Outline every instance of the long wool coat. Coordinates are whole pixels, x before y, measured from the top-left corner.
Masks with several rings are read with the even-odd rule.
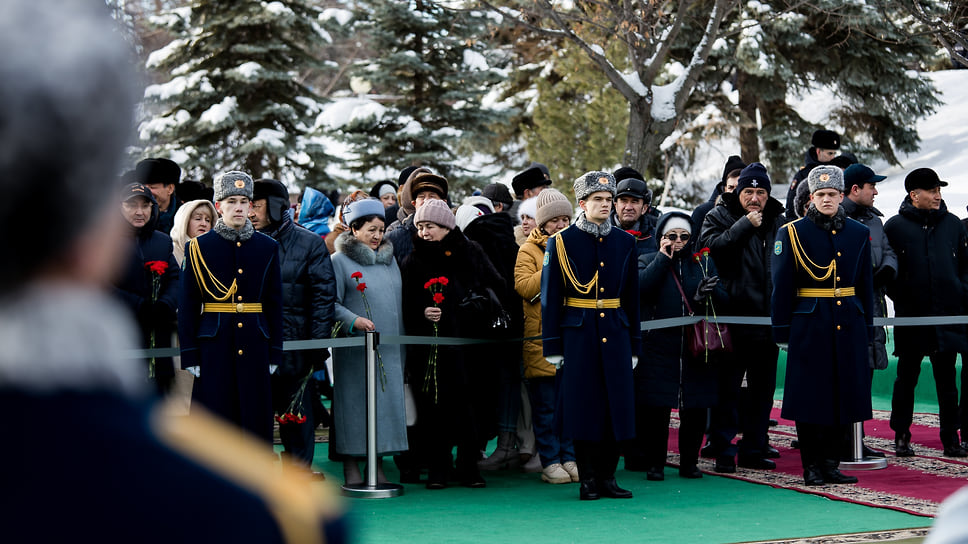
[[[403,334],[402,305],[402,283],[399,269],[393,255],[393,246],[386,239],[375,251],[357,240],[351,232],[343,232],[334,243],[338,252],[331,257],[336,281],[335,315],[343,332],[355,335],[363,334],[350,328],[357,317],[370,318],[381,335],[394,336]],[[366,397],[365,350],[361,346],[334,349],[334,386],[333,411],[335,431],[332,446],[338,454],[362,457],[366,452]],[[404,398],[403,375],[403,347],[398,344],[382,344],[378,347],[386,379],[385,384],[377,386],[377,453],[382,454],[408,450]],[[357,288],[357,282],[351,275],[361,272],[360,282],[365,283],[365,295],[370,311],[368,317],[362,294]]]
[[[281,366],[283,350],[281,275],[278,244],[270,237],[254,231],[248,220],[240,238],[238,231],[226,226],[219,220],[213,230],[196,238],[186,246],[186,258],[179,304],[179,335],[183,368],[200,367],[200,377],[194,381],[193,403],[197,401],[211,411],[267,441],[272,439],[272,410],[269,365]],[[202,313],[202,304],[217,302],[211,294],[219,295],[208,274],[190,258],[189,245],[198,243],[204,262],[213,277],[227,287],[236,281],[237,289],[230,303],[262,303],[262,311],[258,313]],[[197,283],[197,274],[206,280],[207,289]]]
[[[606,426],[610,423],[616,440],[628,440],[635,436],[633,379],[631,357],[639,351],[640,336],[637,268],[635,239],[625,232],[613,227],[606,236],[595,236],[573,225],[557,233],[548,240],[542,275],[542,335],[544,356],[564,355],[564,365],[561,369],[557,416],[563,435],[576,440],[600,441],[606,433]],[[571,269],[580,283],[587,283],[598,273],[597,291],[582,294],[564,277],[556,246],[564,243]],[[565,297],[592,299],[620,299],[620,308],[581,308],[565,306]]]
[[[852,423],[872,418],[868,347],[873,338],[873,299],[870,232],[867,227],[842,215],[843,227],[830,226],[823,228],[808,217],[796,221],[779,230],[774,244],[772,314],[774,337],[778,343],[788,343],[788,350],[782,416],[799,422],[829,425]],[[789,231],[794,230],[802,248],[802,260],[824,266],[836,261],[836,275],[822,281],[815,280],[795,257]],[[856,294],[852,296],[824,297],[798,295],[798,289],[813,288],[829,289],[836,286],[840,288],[854,287]],[[827,272],[811,267],[813,274],[821,278]]]

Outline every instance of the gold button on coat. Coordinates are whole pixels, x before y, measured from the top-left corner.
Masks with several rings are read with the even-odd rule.
[[[603,318],[605,317],[605,315],[602,311],[602,313],[600,313],[600,317]]]
[[[237,325],[238,328],[243,328],[243,323],[241,322],[240,321]]]
[[[604,288],[600,288],[600,292],[604,292]]]
[[[842,302],[838,300],[836,303],[838,306],[842,305]]]
[[[837,330],[841,330],[841,326],[839,325],[837,325],[836,328]]]
[[[241,247],[242,243],[241,245],[241,242],[237,242],[237,247]]]
[[[243,269],[239,268],[241,269],[238,269],[238,274],[242,274],[243,273]]]
[[[239,349],[241,350],[238,350],[238,355],[241,355],[239,356],[243,355],[243,350]]]
[[[607,343],[607,338],[602,338],[602,342],[605,343]]]
[[[242,301],[242,296],[238,296],[237,299],[238,301]]]

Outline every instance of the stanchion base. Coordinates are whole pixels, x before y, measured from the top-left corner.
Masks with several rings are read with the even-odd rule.
[[[863,458],[863,459],[851,461],[841,461],[839,465],[839,470],[877,470],[886,468],[888,463],[886,458]]]
[[[372,486],[363,483],[361,484],[344,485],[341,487],[343,496],[359,498],[388,498],[400,496],[404,493],[404,488],[401,484],[387,483],[379,483]]]

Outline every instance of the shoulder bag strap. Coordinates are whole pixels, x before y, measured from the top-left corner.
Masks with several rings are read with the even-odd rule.
[[[680,282],[673,269],[670,267],[670,272],[682,297],[684,303],[688,311],[690,316],[694,316],[694,312],[693,312]]]

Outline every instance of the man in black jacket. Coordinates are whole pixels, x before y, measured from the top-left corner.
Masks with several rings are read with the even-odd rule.
[[[941,197],[941,188],[948,185],[930,168],[918,168],[905,177],[905,189],[908,193],[900,206],[899,213],[888,221],[884,228],[888,238],[898,257],[898,278],[888,288],[888,295],[893,299],[896,317],[961,315],[968,306],[968,237],[959,219],[948,211]],[[915,390],[924,356],[930,356],[938,397],[941,439],[946,457],[967,457],[968,453],[960,443],[958,431],[960,425],[955,363],[958,353],[968,352],[965,325],[955,325],[895,327],[895,352],[898,357],[897,374],[893,392],[890,425],[895,432],[895,450],[898,457],[914,456],[915,452],[910,444]]]
[[[741,171],[735,192],[723,194],[720,202],[705,218],[700,238],[702,247],[708,247],[730,298],[729,307],[733,315],[769,317],[771,313],[770,299],[772,294],[771,261],[777,229],[784,223],[783,204],[769,196],[771,182],[764,166],[754,162]],[[716,471],[721,472],[735,472],[737,447],[739,465],[744,468],[775,469],[775,463],[767,458],[767,432],[775,389],[778,351],[769,325],[742,325],[731,327],[734,351],[726,360],[720,373],[720,404],[713,409],[709,435],[711,451],[716,457]],[[740,422],[738,414],[738,399],[744,375],[747,383],[749,403]],[[731,440],[742,430],[743,438],[736,446]]]
[[[290,202],[287,189],[281,182],[271,179],[262,179],[254,181],[253,202],[249,218],[256,230],[268,235],[279,243],[283,302],[283,340],[329,339],[334,317],[335,281],[331,261],[323,238],[293,222],[289,213]],[[294,465],[308,469],[312,462],[315,450],[314,431],[317,423],[314,419],[311,396],[315,390],[308,378],[313,369],[321,368],[329,355],[325,349],[284,352],[281,367],[272,375],[274,411],[281,414],[298,411],[306,418],[304,422],[288,422],[280,425],[280,437],[284,448],[283,457]]]
[[[172,241],[169,236],[155,229],[158,217],[158,206],[150,190],[142,183],[130,183],[121,190],[121,214],[127,222],[131,243],[129,248],[127,265],[115,283],[115,292],[128,306],[136,318],[141,331],[142,348],[157,348],[170,347],[175,320],[179,285],[179,267],[173,255]],[[147,361],[147,376],[155,383],[158,394],[166,394],[170,389],[175,376],[172,357],[154,357]]]
[[[786,205],[786,216],[788,220],[796,220],[799,216],[794,207],[794,203],[798,185],[806,179],[812,169],[820,165],[831,165],[838,155],[842,139],[838,133],[830,130],[822,129],[814,132],[811,139],[811,147],[805,152],[804,164],[794,176],[788,189]]]

